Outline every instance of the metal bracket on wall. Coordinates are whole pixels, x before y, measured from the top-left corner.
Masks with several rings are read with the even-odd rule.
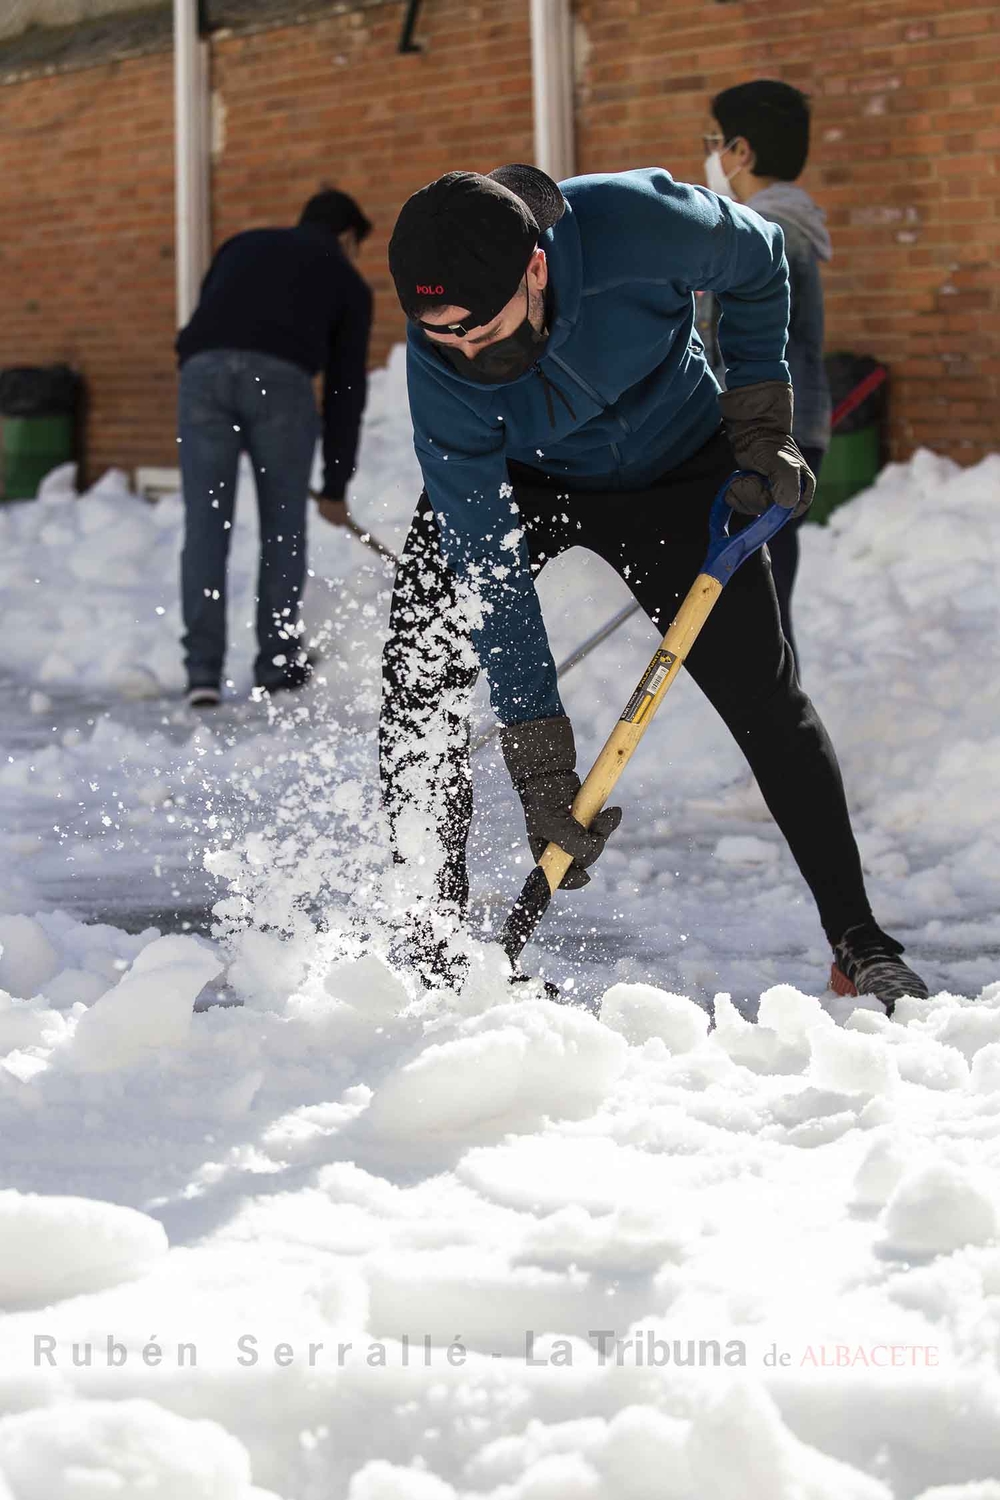
[[[409,0],[398,47],[399,54],[416,53],[423,50],[422,44],[413,40],[413,35],[420,7],[421,0]]]

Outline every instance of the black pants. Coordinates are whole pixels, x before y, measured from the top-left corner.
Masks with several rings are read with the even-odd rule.
[[[769,557],[764,549],[747,561],[728,583],[686,659],[686,668],[722,717],[748,761],[763,795],[813,894],[827,938],[835,943],[849,926],[872,919],[836,756],[816,711],[799,684],[793,656],[781,628]],[[469,894],[464,853],[473,809],[466,711],[479,669],[470,641],[459,623],[454,581],[441,556],[434,517],[425,494],[420,500],[396,576],[383,668],[384,690],[380,737],[383,798],[393,830],[397,863],[420,866],[423,896],[462,908]],[[645,490],[625,493],[568,490],[567,482],[512,463],[509,470],[535,574],[545,561],[574,546],[584,546],[604,558],[625,581],[657,629],[664,633],[705,558],[711,500],[736,464],[722,432],[695,455]],[[426,835],[433,828],[441,847],[428,861]]]

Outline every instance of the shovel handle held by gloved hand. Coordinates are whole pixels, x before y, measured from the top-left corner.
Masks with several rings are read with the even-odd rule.
[[[606,804],[613,789],[671,685],[723,589],[738,567],[764,544],[789,520],[792,511],[774,504],[734,536],[729,536],[729,523],[733,513],[725,498],[731,482],[755,471],[736,470],[719,489],[711,509],[709,527],[710,540],[703,566],[635,689],[625,709],[572,804],[572,815],[586,829]],[[557,844],[549,844],[531,874],[499,937],[512,964],[526,944],[573,860]]]

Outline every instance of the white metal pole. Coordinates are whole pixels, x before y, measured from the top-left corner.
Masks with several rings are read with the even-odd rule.
[[[573,25],[570,0],[530,0],[533,89],[535,163],[556,180],[572,176],[575,170]]]
[[[209,207],[209,154],[208,49],[198,36],[197,0],[174,0],[175,245],[177,321],[180,327],[188,321],[197,301],[201,281],[207,267],[210,247]]]

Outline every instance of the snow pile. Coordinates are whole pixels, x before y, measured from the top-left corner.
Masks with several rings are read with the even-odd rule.
[[[190,1012],[193,992],[212,960],[192,937],[146,944],[116,988],[102,1034],[108,1068],[92,1071],[86,1023],[104,999],[34,1054],[41,1066],[0,1094],[0,1133],[20,1146],[24,1176],[45,1159],[50,1193],[89,1172],[93,1198],[125,1187],[142,1214],[100,1203],[7,1194],[18,1307],[48,1309],[0,1318],[0,1359],[48,1395],[3,1419],[0,1470],[17,1496],[25,1432],[41,1434],[53,1466],[79,1450],[84,1471],[102,1451],[111,1474],[150,1473],[173,1485],[146,1402],[165,1419],[208,1419],[183,1452],[219,1485],[255,1482],[290,1500],[331,1493],[506,1500],[513,1496],[803,1496],[912,1500],[930,1485],[978,1481],[1000,1466],[1000,1388],[989,1311],[1000,1266],[997,1098],[974,1085],[1000,1044],[1000,984],[971,1001],[947,995],[902,1005],[898,1023],[859,1009],[839,1028],[818,1001],[784,985],[765,995],[754,1027],[720,994],[716,1030],[690,999],[620,982],[607,993],[608,1023],[537,997],[513,1005],[480,982],[451,1007],[443,994],[415,1000],[372,958],[315,962],[280,1014],[252,1007]],[[950,1078],[906,1058],[938,1047],[966,1069]],[[145,976],[155,1035],[161,1005],[169,1017],[161,1046],[141,1045]],[[69,1150],[68,1122],[86,1120],[83,1153]],[[189,1026],[175,1031],[172,1018],[186,989]],[[101,1403],[111,1404],[122,1425],[106,1427]],[[58,1279],[78,1260],[79,1282]]]
[[[251,1500],[264,1494],[251,1488],[248,1455],[241,1444],[211,1421],[182,1419],[145,1400],[119,1402],[67,1403],[0,1419],[0,1467],[8,1474],[9,1493],[17,1500],[86,1500],[95,1497],[149,1496],[151,1500]]]
[[[246,703],[255,540],[244,475],[233,547],[233,702],[203,723],[178,707],[177,497],[148,508],[113,474],[77,502],[59,474],[38,503],[0,511],[0,617],[22,642],[0,757],[0,982],[0,1497],[175,1496],[302,1500],[1000,1500],[1000,1390],[995,1300],[1000,1283],[1000,804],[998,794],[1000,459],[967,471],[922,453],[819,528],[806,528],[796,616],[805,676],[840,748],[877,911],[936,993],[886,1019],[877,1007],[823,995],[830,954],[800,879],[713,713],[682,679],[621,783],[626,817],[587,891],[554,902],[525,966],[602,1005],[601,1018],[505,983],[488,945],[463,995],[422,994],[369,949],[352,918],[373,918],[386,847],[374,795],[374,729],[389,574],[352,539],[312,524],[308,629],[324,654],[319,684],[277,712]],[[418,490],[398,355],[374,382],[354,503],[358,518],[398,549]],[[473,879],[477,935],[494,933],[527,870],[520,817],[492,746],[479,757]],[[654,640],[637,617],[564,682],[584,765],[597,752]],[[540,587],[557,658],[623,602],[624,588],[601,563],[571,553],[545,570]],[[135,935],[44,907],[84,899],[131,918]],[[195,936],[172,919],[218,898],[225,939]]]
[[[207,982],[220,974],[223,964],[211,953],[183,935],[158,938],[138,954],[127,976],[78,1018],[73,1049],[75,1063],[87,1072],[110,1072],[129,1065],[144,1056],[184,1042],[190,1030],[194,1004]]]
[[[485,1124],[494,1133],[506,1125],[512,1128],[555,1114],[566,1118],[587,1117],[603,1098],[624,1067],[625,1046],[619,1038],[584,1013],[535,1003],[493,1007],[482,1017],[463,1024],[456,1040],[429,1046],[416,1059],[385,1079],[369,1112],[373,1127],[381,1132],[411,1131],[415,1119],[429,1136],[444,1133],[466,1142]]]
[[[98,1290],[144,1274],[168,1248],[162,1224],[129,1208],[83,1199],[23,1195],[13,1191],[0,1192],[0,1297],[7,1310],[23,1303],[42,1305],[87,1291]]]

